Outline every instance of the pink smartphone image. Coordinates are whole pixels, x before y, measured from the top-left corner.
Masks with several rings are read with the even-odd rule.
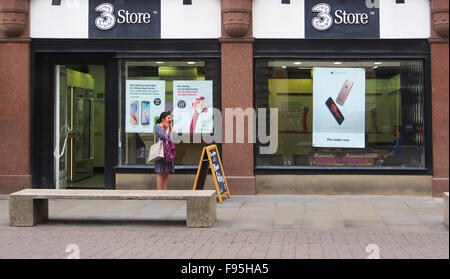
[[[353,81],[346,80],[343,85],[337,97],[336,102],[337,103],[342,106],[344,105],[347,98],[351,90],[353,85]]]

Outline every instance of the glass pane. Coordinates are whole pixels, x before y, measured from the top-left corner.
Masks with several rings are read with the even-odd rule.
[[[293,166],[317,168],[324,167],[343,167],[408,168],[424,168],[424,126],[423,116],[424,96],[423,65],[422,61],[311,61],[289,60],[258,60],[256,64],[255,101],[256,108],[278,108],[278,150],[273,154],[259,154],[259,148],[256,148],[256,166]],[[317,68],[362,71],[362,80],[366,83],[362,86],[363,102],[361,111],[366,115],[362,125],[362,148],[343,147],[313,147],[313,138],[314,124],[330,121],[336,127],[343,127],[342,122],[350,122],[352,106],[352,87],[353,81],[341,81],[340,85],[329,92],[330,98],[327,102],[313,103],[319,92],[315,92],[314,74]],[[314,109],[325,110],[324,118],[313,121]],[[340,112],[344,119],[339,119]],[[257,147],[262,145],[257,142]]]
[[[69,109],[71,106],[67,85],[67,75],[65,66],[60,66],[60,70],[59,83],[60,84],[59,91],[59,152],[61,155],[59,158],[59,171],[62,172],[62,175],[64,179],[66,174],[65,172],[66,168],[67,153],[66,151],[67,145],[67,139],[70,128]]]
[[[160,113],[164,111],[174,111],[174,105],[177,112],[172,114],[174,130],[189,134],[190,138],[189,143],[183,142],[177,144],[177,155],[175,159],[175,165],[184,165],[197,166],[201,150],[207,144],[203,142],[202,134],[211,133],[213,128],[208,126],[208,115],[212,115],[212,108],[220,108],[220,64],[218,60],[141,60],[137,61],[127,60],[120,60],[119,133],[119,161],[121,165],[147,165],[154,164],[147,161],[148,153],[154,141],[154,128]],[[177,99],[179,95],[192,96],[185,101]],[[194,116],[191,112],[197,110],[199,114]],[[186,114],[181,113],[184,110]]]

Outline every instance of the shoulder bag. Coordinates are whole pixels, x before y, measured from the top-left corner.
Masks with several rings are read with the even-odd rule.
[[[164,154],[164,150],[163,141],[161,140],[157,140],[159,141],[155,143],[156,139],[156,130],[155,128],[154,139],[154,143],[151,147],[149,152],[148,159],[149,162],[154,162],[165,157]]]

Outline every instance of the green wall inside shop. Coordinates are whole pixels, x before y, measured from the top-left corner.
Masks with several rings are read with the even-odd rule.
[[[282,154],[284,162],[292,162],[293,154],[309,154],[312,149],[312,129],[313,107],[313,79],[268,79],[269,98],[269,108],[279,108],[279,138],[277,154]],[[394,125],[401,123],[399,108],[401,107],[400,94],[400,74],[388,79],[366,79],[366,129],[369,143],[384,143],[393,142],[394,138],[391,132]],[[307,130],[303,132],[303,127],[302,118],[305,107],[310,108],[307,117]]]

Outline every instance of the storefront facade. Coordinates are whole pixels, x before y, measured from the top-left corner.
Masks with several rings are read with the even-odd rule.
[[[443,136],[448,130],[448,3],[424,0],[404,3],[387,0],[361,2],[297,0],[211,1],[207,0],[131,1],[64,0],[60,1],[26,1],[6,1],[11,7],[0,7],[1,13],[23,18],[24,25],[13,28],[3,21],[0,50],[5,62],[2,66],[2,129],[2,162],[0,177],[0,192],[7,193],[24,188],[60,188],[153,189],[155,184],[153,165],[145,160],[153,140],[154,119],[161,111],[172,110],[175,130],[186,137],[177,145],[176,174],[170,177],[169,188],[190,189],[193,185],[202,147],[210,143],[218,144],[231,194],[281,193],[292,194],[397,194],[439,195],[448,189],[448,137]],[[239,128],[244,132],[243,140],[238,139]]]

